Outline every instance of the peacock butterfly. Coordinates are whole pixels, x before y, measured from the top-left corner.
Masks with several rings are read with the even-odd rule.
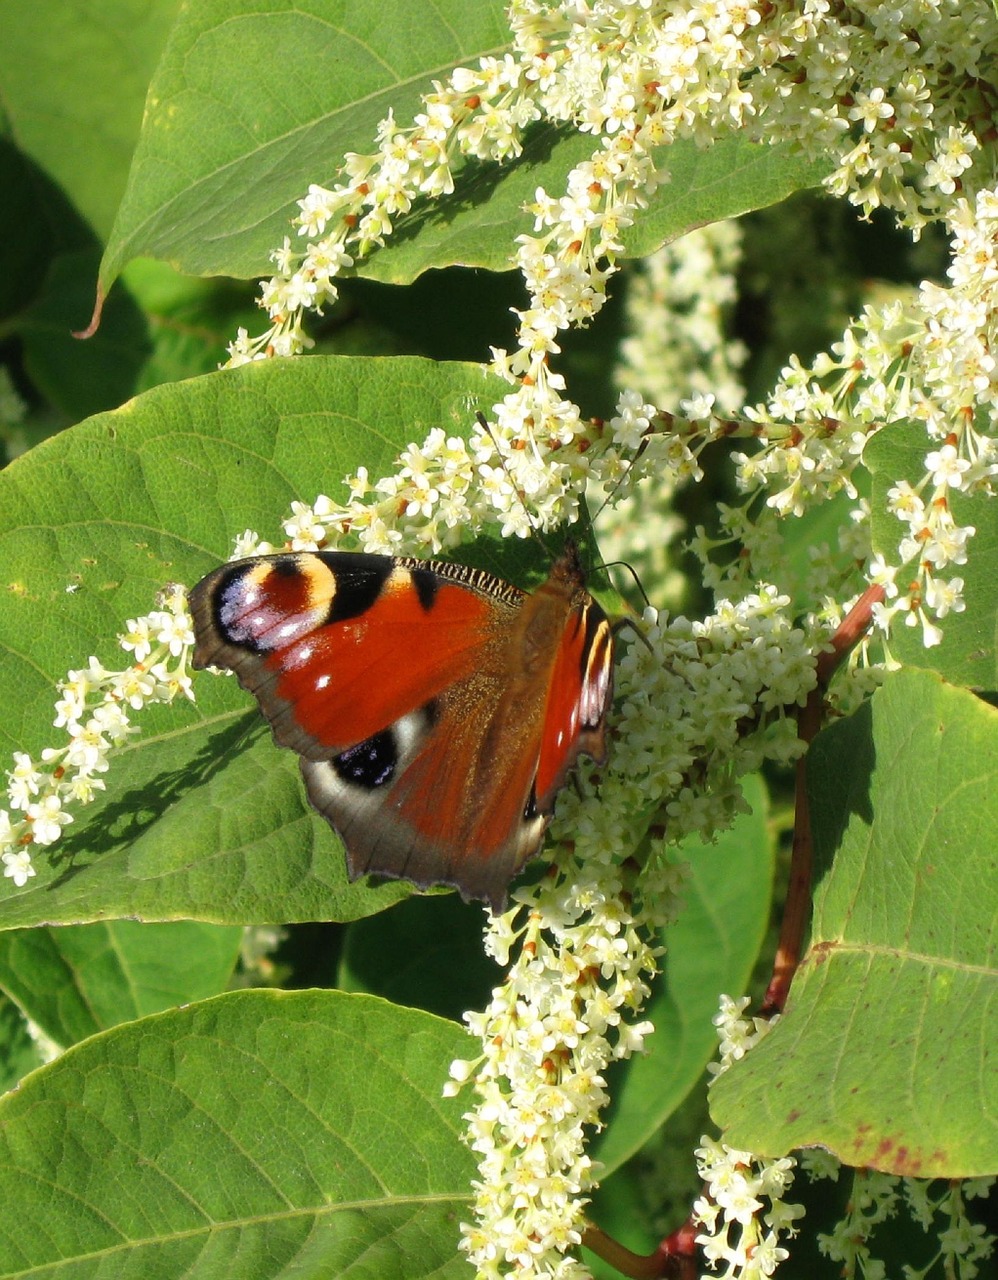
[[[613,634],[606,615],[587,590],[577,548],[570,542],[542,584],[529,594],[484,571],[458,564],[353,552],[290,552],[232,561],[208,574],[189,592],[196,639],[193,666],[227,668],[256,696],[278,743],[297,751],[309,799],[343,839],[351,879],[367,874],[406,879],[421,887],[444,883],[501,911],[511,877],[539,849],[557,792],[580,754],[605,759],[605,722],[612,695]]]

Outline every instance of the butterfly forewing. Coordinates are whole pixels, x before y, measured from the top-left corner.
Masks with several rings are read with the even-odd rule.
[[[610,699],[611,634],[606,618],[584,588],[577,555],[570,547],[538,590],[529,596],[496,577],[462,566],[354,553],[302,552],[252,558],[221,567],[202,580],[189,595],[196,636],[194,665],[227,667],[258,698],[279,742],[299,752],[309,798],[345,841],[351,879],[366,872],[406,878],[421,886],[445,882],[500,909],[510,877],[540,845],[556,791],[581,751],[603,759],[605,718]]]
[[[601,607],[589,597],[571,611],[562,634],[548,690],[543,722],[541,749],[537,772],[537,794],[542,808],[548,807],[580,754],[587,754],[602,764],[606,756],[605,730],[606,715],[612,696],[613,639],[610,625]]]
[[[216,665],[233,670],[243,685],[258,696],[280,743],[312,759],[325,759],[373,736],[413,710],[431,703],[442,690],[476,669],[500,610],[513,610],[505,601],[456,585],[420,565],[416,571],[389,557],[348,553],[302,552],[240,561],[215,571],[198,584],[190,595],[196,638],[194,666]]]

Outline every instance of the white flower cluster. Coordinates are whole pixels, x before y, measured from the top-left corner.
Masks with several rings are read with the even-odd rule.
[[[796,1235],[795,1221],[804,1213],[802,1206],[788,1202],[783,1198],[792,1185],[796,1162],[790,1157],[770,1160],[731,1148],[719,1141],[704,1136],[696,1154],[699,1174],[707,1186],[707,1192],[694,1203],[693,1217],[704,1229],[696,1238],[710,1267],[715,1271],[723,1264],[720,1280],[760,1280],[773,1274],[777,1267],[790,1253],[778,1243],[783,1235]]]
[[[25,752],[14,752],[14,766],[7,774],[8,809],[0,809],[0,855],[5,875],[21,888],[36,872],[32,862],[32,848],[50,846],[60,838],[63,828],[73,820],[69,806],[89,803],[106,787],[101,775],[107,771],[109,754],[135,731],[128,714],[152,703],[170,703],[180,694],[193,699],[187,667],[188,653],[194,638],[183,587],[171,587],[162,592],[161,607],[148,615],[127,622],[127,632],[118,638],[122,649],[133,654],[134,662],[124,670],[108,670],[93,656],[84,669],[70,671],[59,687],[54,726],[65,730],[69,740],[64,746],[44,748],[37,763]]]
[[[650,401],[662,409],[676,409],[688,419],[708,420],[699,449],[710,439],[710,416],[717,404],[722,412],[734,412],[745,396],[736,372],[747,354],[741,343],[729,340],[725,331],[727,315],[736,298],[735,270],[740,256],[741,234],[737,222],[724,221],[693,230],[636,264],[628,274],[625,301],[626,337],[621,341],[614,381],[639,401]],[[664,437],[656,446],[657,456],[675,457],[677,450],[688,460],[686,468],[672,466],[660,473],[640,464],[636,484],[626,498],[594,485],[588,494],[590,509],[603,511],[600,521],[600,546],[608,561],[626,561],[659,598],[669,598],[670,546],[685,527],[675,510],[675,483],[699,476],[693,432],[680,436],[680,424],[661,413],[654,418],[654,430]],[[686,584],[681,574],[672,576],[678,596]]]
[[[876,610],[876,622],[886,636],[897,618],[921,629],[926,646],[940,642],[939,620],[964,608],[963,579],[944,572],[965,563],[974,526],[958,524],[952,509],[953,494],[993,494],[998,473],[998,441],[988,430],[998,410],[998,373],[993,353],[998,347],[998,191],[982,191],[972,206],[965,200],[955,201],[948,220],[955,236],[949,289],[925,282],[909,304],[898,301],[876,311],[870,307],[837,345],[807,368],[794,361],[767,403],[749,411],[765,447],[751,456],[739,455],[739,482],[750,497],[765,490],[767,503],[777,511],[796,514],[843,488],[855,497],[852,475],[870,435],[888,421],[923,422],[930,444],[922,477],[899,481],[889,492],[889,506],[902,524],[896,555],[873,557],[867,575],[886,589],[888,600]],[[747,532],[747,505],[730,516],[735,534]],[[842,417],[855,424],[852,432],[842,429]]]
[[[493,921],[486,944],[502,964],[517,950],[509,975],[484,1014],[466,1014],[470,1029],[481,1038],[482,1057],[453,1065],[456,1082],[473,1078],[478,1099],[468,1118],[471,1144],[480,1157],[475,1223],[466,1227],[464,1245],[481,1276],[581,1276],[588,1274],[567,1255],[581,1240],[582,1216],[595,1177],[583,1144],[606,1099],[601,1071],[610,1060],[638,1050],[651,1025],[636,1022],[657,953],[644,939],[674,911],[682,875],[664,856],[664,844],[692,834],[707,838],[726,825],[743,804],[736,779],[768,758],[793,760],[802,749],[789,708],[803,703],[814,682],[814,664],[801,635],[785,621],[786,599],[765,591],[735,606],[722,601],[715,616],[701,623],[678,619],[667,625],[648,613],[644,643],[633,643],[617,666],[621,703],[613,756],[602,774],[600,805],[586,803],[569,789],[560,798],[553,830],[569,850],[562,874],[517,893],[520,907]],[[733,1020],[744,1007],[730,1002]]]
[[[681,400],[708,395],[721,413],[735,413],[744,403],[745,393],[737,372],[748,354],[744,345],[725,336],[726,320],[737,300],[736,270],[741,256],[741,229],[733,219],[695,229],[639,261],[628,277],[625,304],[627,335],[620,344],[620,362],[615,375],[620,386],[637,391],[661,409],[678,409]]]
[[[713,1024],[717,1029],[719,1040],[719,1061],[708,1064],[708,1073],[715,1078],[722,1074],[738,1061],[769,1032],[778,1020],[778,1015],[768,1019],[756,1017],[746,1018],[742,1016],[751,1002],[747,995],[736,1000],[722,993],[720,1000],[720,1010],[713,1020]]]
[[[793,1158],[767,1159],[734,1149],[705,1135],[696,1154],[699,1175],[707,1185],[706,1193],[695,1201],[692,1219],[704,1228],[695,1238],[712,1270],[724,1263],[723,1280],[760,1280],[773,1274],[780,1262],[790,1255],[779,1243],[782,1234],[796,1235],[795,1221],[805,1213],[802,1206],[786,1202],[784,1195],[792,1185],[796,1163]],[[720,1013],[713,1019],[720,1039],[720,1061],[709,1068],[715,1078],[726,1070],[769,1032],[777,1019],[743,1018],[749,997],[736,1000],[722,994]]]
[[[296,549],[336,543],[349,535],[367,552],[396,554],[411,551],[434,554],[456,547],[472,532],[499,520],[503,536],[525,537],[540,528],[558,527],[575,522],[587,484],[618,485],[617,494],[624,494],[635,449],[650,430],[655,410],[632,391],[622,393],[617,413],[607,422],[582,424],[573,406],[573,417],[559,428],[561,435],[547,438],[544,449],[520,436],[506,448],[492,434],[476,426],[468,442],[434,427],[421,444],[411,443],[401,452],[395,473],[372,482],[365,467],[344,479],[350,494],[342,504],[321,493],[309,504],[295,502],[283,526],[290,545]],[[662,435],[646,439],[650,457],[660,459],[662,474],[672,473],[676,480],[698,472],[690,449]],[[236,540],[236,555],[260,554],[271,548],[248,530]],[[501,424],[506,402],[493,406]]]
[[[492,369],[517,386],[495,408],[494,434],[507,464],[498,464],[492,441],[479,437],[471,449],[439,432],[405,458],[399,476],[378,481],[380,504],[369,508],[366,475],[352,478],[352,502],[331,514],[331,523],[350,528],[368,550],[452,548],[464,525],[498,516],[506,534],[528,532],[520,495],[526,496],[543,528],[574,518],[581,483],[612,481],[627,470],[618,447],[641,434],[633,426],[606,441],[563,394],[565,381],[547,364],[563,328],[588,322],[600,309],[621,248],[620,234],[667,175],[656,168],[655,148],[677,137],[708,143],[726,130],[793,143],[809,154],[839,158],[828,185],[867,210],[887,205],[916,231],[929,220],[948,216],[957,243],[951,291],[923,288],[919,344],[905,355],[941,407],[961,458],[988,472],[994,449],[954,412],[989,400],[994,350],[985,290],[992,290],[995,148],[989,144],[986,85],[998,46],[998,21],[991,5],[941,0],[909,0],[901,7],[836,8],[821,0],[799,5],[690,0],[663,8],[634,0],[512,1],[509,12],[514,52],[454,71],[447,83],[435,83],[412,127],[400,129],[390,115],[379,127],[377,152],[348,156],[343,181],[329,190],[314,185],[301,203],[299,233],[308,242],[300,253],[287,240],[275,257],[279,272],[263,289],[272,329],[254,341],[242,333],[231,349],[232,363],[303,349],[302,312],[335,298],[334,275],[384,240],[415,199],[452,191],[454,158],[467,155],[494,162],[518,155],[525,126],[540,118],[571,123],[599,141],[590,158],[571,171],[562,196],[538,188],[530,205],[534,233],[518,236],[517,260],[529,291],[514,353],[493,350]],[[858,374],[848,333],[839,359],[810,371],[794,365],[758,420],[795,422],[793,431],[759,427],[762,452],[740,458],[746,504],[727,513],[730,538],[778,541],[746,513],[762,487],[775,514],[796,514],[842,488],[855,497],[851,474],[899,379],[894,369]],[[908,589],[877,613],[885,630],[898,613],[935,643],[939,618],[962,607],[962,579],[937,572],[962,553],[961,532],[943,518],[936,559],[922,557]],[[833,370],[842,370],[841,390],[866,399],[871,418],[856,404],[857,431],[830,422],[836,397],[820,385]],[[878,563],[873,570],[896,592],[888,570]],[[711,410],[710,396],[690,416]]]
[[[622,874],[586,875],[573,859],[571,872],[546,876],[536,887],[517,893],[518,902],[502,916],[493,919],[485,940],[489,951],[505,966],[516,951],[506,979],[484,1012],[465,1014],[470,1030],[482,1041],[482,1057],[452,1063],[450,1094],[471,1079],[476,1097],[466,1139],[480,1159],[474,1201],[476,1222],[462,1225],[464,1250],[482,1278],[515,1275],[523,1280],[584,1278],[589,1273],[572,1255],[582,1240],[585,1207],[594,1179],[593,1163],[585,1150],[586,1140],[600,1124],[600,1112],[607,1099],[603,1074],[610,1062],[640,1051],[651,1024],[636,1020],[656,969],[657,952],[625,904],[629,901]],[[674,905],[674,896],[666,893],[657,905],[662,912]]]
[[[377,152],[348,156],[343,181],[329,190],[313,186],[300,206],[301,253],[287,241],[275,256],[279,272],[263,289],[272,329],[252,342],[243,332],[231,351],[233,362],[303,349],[302,312],[335,298],[334,276],[385,238],[415,199],[451,191],[455,156],[497,161],[518,155],[525,126],[540,118],[568,122],[599,139],[591,157],[570,173],[563,196],[535,192],[533,234],[518,237],[517,259],[529,292],[514,353],[493,350],[492,369],[517,386],[495,408],[494,434],[507,464],[498,463],[492,441],[479,436],[471,449],[439,433],[408,453],[399,476],[378,481],[380,502],[372,511],[363,473],[352,479],[352,502],[332,514],[331,523],[350,528],[369,550],[451,548],[479,517],[500,519],[505,534],[528,532],[520,494],[532,504],[542,528],[574,518],[581,483],[613,480],[627,469],[618,449],[639,431],[617,432],[609,445],[563,394],[565,381],[547,364],[563,328],[588,322],[604,304],[606,284],[621,251],[620,234],[667,175],[656,169],[655,147],[677,137],[707,143],[726,129],[793,142],[809,154],[839,157],[829,186],[865,208],[888,205],[915,229],[947,214],[957,242],[951,291],[923,287],[917,348],[904,354],[943,413],[960,456],[980,472],[994,466],[993,447],[954,414],[991,399],[994,342],[985,292],[992,290],[995,149],[988,145],[983,93],[998,44],[998,21],[990,5],[941,0],[909,0],[904,6],[842,11],[821,0],[799,5],[690,0],[664,8],[631,0],[592,0],[585,4],[514,0],[509,10],[514,52],[457,70],[430,94],[411,128],[399,128],[390,115],[379,128]],[[855,497],[852,477],[868,433],[884,420],[899,379],[894,369],[874,370],[876,352],[849,333],[837,358],[808,371],[794,364],[758,420],[795,422],[794,432],[760,428],[761,452],[741,458],[740,480],[750,499],[728,514],[730,537],[764,539],[747,514],[752,496],[764,487],[775,514],[796,514],[842,488]],[[941,517],[937,558],[922,557],[907,591],[897,591],[884,565],[873,567],[898,598],[878,611],[885,631],[898,613],[935,643],[939,618],[962,607],[962,579],[938,573],[969,535]],[[856,431],[830,424],[837,397],[820,385],[835,370],[855,403]],[[886,316],[878,337],[902,317]],[[871,362],[860,377],[855,355]]]
[[[788,620],[788,599],[765,587],[739,602],[719,601],[713,614],[702,620],[662,617],[647,609],[642,634],[646,643],[631,643],[615,665],[618,690],[614,750],[601,774],[600,805],[586,804],[569,790],[562,795],[553,828],[556,837],[572,841],[583,866],[592,866],[634,853],[651,827],[662,827],[670,844],[690,836],[709,840],[744,809],[738,779],[768,760],[791,763],[803,752],[793,711],[803,705],[816,680],[813,641]]]
[[[298,229],[309,245],[298,253],[287,239],[274,256],[278,272],[262,289],[272,328],[254,340],[242,329],[230,350],[231,362],[296,353],[309,344],[302,327],[303,311],[320,309],[336,297],[335,276],[383,241],[418,196],[433,198],[454,190],[453,158],[471,156],[496,163],[521,153],[523,129],[540,118],[570,123],[600,140],[591,157],[571,173],[562,197],[538,189],[532,206],[537,236],[521,236],[518,258],[532,297],[520,318],[519,352],[495,360],[510,375],[535,379],[537,362],[557,350],[556,331],[571,323],[585,323],[599,310],[620,246],[620,233],[667,175],[656,168],[654,148],[681,137],[706,145],[725,132],[794,143],[809,155],[839,159],[828,186],[868,210],[886,204],[916,229],[945,209],[956,189],[984,185],[993,178],[993,163],[977,185],[970,179],[979,140],[969,121],[985,131],[991,118],[984,89],[998,46],[998,22],[991,6],[947,0],[909,0],[902,6],[845,10],[817,0],[802,5],[691,0],[663,7],[626,0],[562,1],[512,0],[509,10],[514,52],[454,70],[446,84],[435,83],[412,127],[399,128],[390,114],[379,126],[377,152],[347,155],[343,182],[328,190],[314,184],[301,202]]]
[[[865,1280],[886,1280],[887,1270],[884,1262],[873,1254],[871,1242],[878,1227],[897,1216],[903,1204],[914,1220],[938,1242],[937,1251],[919,1266],[904,1264],[901,1273],[905,1280],[923,1280],[938,1273],[961,1280],[974,1280],[981,1272],[981,1264],[993,1257],[998,1240],[970,1218],[967,1202],[987,1197],[996,1183],[995,1176],[958,1180],[904,1178],[868,1169],[851,1170],[852,1188],[844,1215],[831,1232],[818,1235],[818,1247],[827,1258],[842,1264],[842,1275],[860,1275]],[[842,1169],[837,1160],[828,1153],[814,1148],[801,1153],[799,1165],[812,1180],[825,1179],[837,1180]]]

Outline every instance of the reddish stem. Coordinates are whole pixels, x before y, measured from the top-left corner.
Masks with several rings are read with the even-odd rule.
[[[797,765],[795,788],[795,824],[789,886],[774,971],[760,1011],[764,1016],[783,1010],[792,977],[798,966],[811,903],[812,843],[809,806],[806,789],[805,757]],[[665,1239],[651,1255],[637,1255],[615,1241],[594,1224],[587,1225],[582,1244],[631,1280],[696,1280],[698,1269],[696,1241],[697,1229],[691,1218]],[[798,734],[809,745],[823,724],[826,688],[837,668],[871,627],[873,606],[883,601],[885,593],[881,586],[870,586],[836,630],[828,648],[816,661],[817,684],[798,714]]]
[[[791,981],[800,961],[804,935],[810,914],[813,849],[809,805],[806,786],[806,756],[802,756],[796,767],[795,790],[795,817],[789,885],[773,973],[760,1010],[761,1017],[779,1013],[784,1008]],[[817,684],[798,716],[798,735],[809,745],[823,724],[825,695],[830,679],[848,654],[871,627],[873,606],[885,598],[884,587],[871,585],[862,595],[832,637],[829,649],[819,655],[816,664]]]
[[[639,1255],[625,1248],[593,1224],[588,1223],[581,1244],[631,1280],[695,1280],[697,1273],[696,1228],[689,1219],[681,1227],[663,1240],[654,1252],[648,1255]]]

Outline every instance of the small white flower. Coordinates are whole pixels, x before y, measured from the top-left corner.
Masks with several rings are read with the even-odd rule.
[[[27,807],[26,818],[30,822],[33,839],[36,844],[46,846],[56,842],[60,838],[62,827],[73,821],[72,816],[62,809],[62,802],[58,794],[49,794]]]
[[[971,465],[968,460],[959,456],[956,447],[951,444],[946,444],[940,450],[931,452],[927,456],[925,462],[934,484],[938,487],[949,486],[959,488],[962,484],[962,477]]]
[[[36,768],[28,754],[23,752],[13,752],[14,768],[8,772],[8,794],[11,806],[13,809],[27,810],[32,801],[32,797],[38,795],[43,778],[42,773]]]
[[[143,663],[152,651],[152,642],[148,618],[143,617],[136,619],[129,619],[126,623],[126,632],[118,637],[120,646],[123,650],[133,652],[136,663]]]
[[[22,848],[16,851],[7,851],[0,855],[0,859],[4,864],[4,876],[12,879],[17,888],[24,887],[29,878],[36,875],[36,871],[32,863],[30,855],[26,848]]]

